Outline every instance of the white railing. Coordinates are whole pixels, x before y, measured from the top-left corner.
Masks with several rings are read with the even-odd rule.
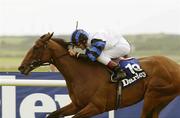
[[[48,87],[66,87],[66,83],[65,80],[37,80],[39,79],[35,80],[31,80],[19,79],[20,80],[16,79],[1,79],[2,78],[4,77],[2,76],[0,76],[0,81],[0,86],[33,86]]]

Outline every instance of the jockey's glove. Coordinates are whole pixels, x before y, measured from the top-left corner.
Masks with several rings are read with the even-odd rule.
[[[81,58],[88,59],[88,56],[79,52],[79,53],[76,54],[77,59],[78,58]]]
[[[74,57],[81,58],[88,59],[88,56],[79,52],[74,51],[73,49],[69,49],[68,51],[71,56],[76,56]]]
[[[76,56],[77,54],[77,52],[75,50],[71,49],[68,50],[68,51],[71,56]]]

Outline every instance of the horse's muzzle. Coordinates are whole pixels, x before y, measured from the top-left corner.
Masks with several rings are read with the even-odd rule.
[[[28,75],[29,73],[32,69],[29,67],[21,66],[17,69],[22,73],[20,74]]]

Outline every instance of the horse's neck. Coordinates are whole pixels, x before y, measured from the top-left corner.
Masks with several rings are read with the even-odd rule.
[[[75,58],[74,58],[69,55],[68,54],[63,56],[58,53],[58,49],[55,49],[52,56],[53,56],[54,65],[55,65],[58,70],[62,73],[66,80],[67,81],[69,82],[74,81],[78,81],[77,74],[77,73],[81,73],[81,68],[79,68],[83,65],[79,63],[75,63],[77,62]],[[65,51],[64,54],[66,53]]]

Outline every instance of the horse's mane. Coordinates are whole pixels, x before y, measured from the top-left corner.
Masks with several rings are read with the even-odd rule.
[[[58,38],[52,38],[51,40],[55,41],[57,43],[63,47],[68,50],[68,46],[70,45],[70,42],[66,42],[64,39]],[[87,63],[96,63],[94,62],[93,62],[87,59],[81,58],[77,60],[81,61],[80,60],[82,61],[80,62]],[[97,63],[99,62],[95,62]]]
[[[60,38],[52,38],[51,40],[55,41],[57,43],[62,46],[66,49],[68,49],[68,46],[71,44],[69,42],[65,42],[65,40]]]

